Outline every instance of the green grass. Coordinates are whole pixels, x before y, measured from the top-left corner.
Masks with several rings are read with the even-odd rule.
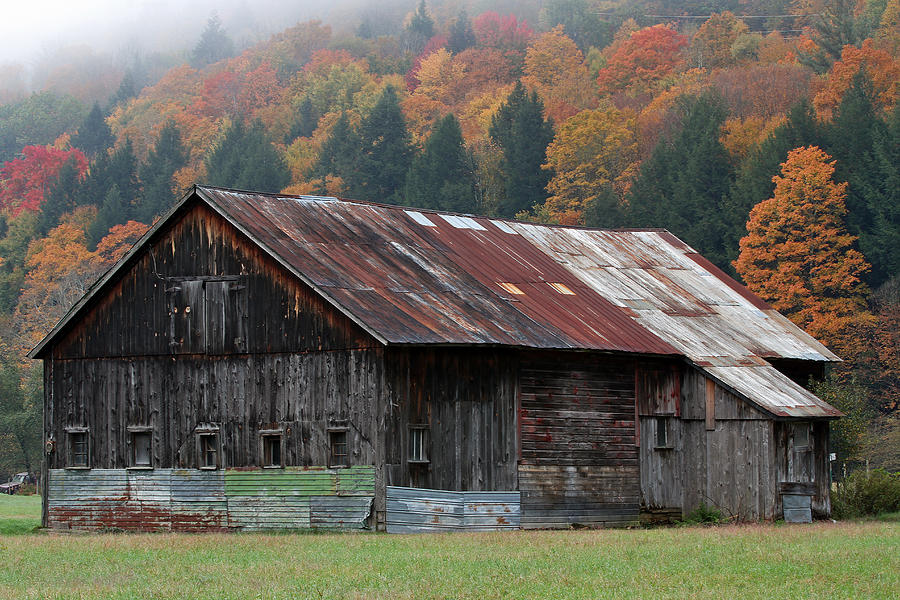
[[[41,524],[41,498],[37,495],[24,496],[0,494],[0,535],[13,535],[31,532]]]
[[[900,596],[900,523],[885,520],[831,524],[662,528],[647,530],[616,530],[427,535],[344,534],[302,535],[229,534],[105,534],[85,535],[45,533],[0,536],[0,598],[631,598],[852,598],[895,598]],[[0,498],[0,522],[13,519],[36,520],[39,502],[17,497]]]

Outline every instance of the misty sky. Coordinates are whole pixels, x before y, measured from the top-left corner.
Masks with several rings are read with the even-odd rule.
[[[192,48],[211,13],[216,10],[229,32],[240,30],[236,41],[254,42],[301,20],[324,16],[329,7],[336,3],[325,0],[15,0],[4,4],[0,26],[0,64],[10,62],[34,63],[41,55],[65,46],[87,44],[99,52],[115,52],[122,49],[137,48],[147,51]]]

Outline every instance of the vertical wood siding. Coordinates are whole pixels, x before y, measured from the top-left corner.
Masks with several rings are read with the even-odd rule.
[[[205,207],[196,207],[156,239],[123,276],[51,351],[58,358],[121,356],[140,356],[203,353],[208,354],[316,351],[377,346],[376,342],[240,234],[229,224]]]
[[[521,405],[521,458],[518,472],[521,495],[523,528],[553,528],[579,524],[594,526],[635,522],[638,518],[640,485],[638,465],[638,451],[635,445],[635,386],[633,361],[615,357],[587,357],[559,354],[542,361],[530,361],[522,365],[519,377]]]
[[[128,468],[129,425],[151,426],[153,467],[197,468],[199,464],[196,429],[208,423],[218,424],[225,468],[260,466],[260,431],[279,427],[283,433],[283,461],[286,466],[328,465],[328,427],[334,423],[353,423],[348,432],[352,465],[374,465],[375,459],[376,413],[382,387],[380,349],[306,354],[239,355],[220,357],[192,356],[173,359],[163,357],[54,361],[52,382],[53,418],[48,431],[56,438],[58,451],[50,457],[50,468],[65,468],[66,426],[87,426],[90,431],[90,466],[97,468]]]
[[[510,351],[426,349],[388,351],[386,358],[391,401],[386,423],[385,456],[386,484],[458,491],[491,491],[516,489],[517,446],[515,380],[516,358]],[[427,425],[429,462],[425,464],[409,463],[409,425]]]
[[[702,373],[688,366],[683,367],[678,385],[674,381],[667,385],[660,382],[660,374],[673,373],[667,366],[659,367],[648,363],[641,366],[638,377],[655,382],[655,387],[642,386],[649,389],[670,388],[681,385],[681,418],[669,418],[671,448],[656,448],[657,417],[670,408],[638,398],[642,416],[640,422],[641,499],[644,507],[650,511],[677,509],[685,516],[702,503],[717,508],[726,516],[741,520],[776,519],[782,517],[782,489],[786,483],[808,483],[815,515],[823,516],[829,513],[827,459],[827,422],[813,422],[810,449],[797,451],[793,448],[792,422],[775,421],[738,397],[707,379]],[[714,417],[711,423],[707,421],[709,399]],[[655,369],[657,373],[647,376],[640,372]]]

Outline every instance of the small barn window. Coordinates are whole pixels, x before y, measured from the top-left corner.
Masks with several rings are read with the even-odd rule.
[[[146,428],[129,428],[130,444],[130,468],[148,468],[152,467],[151,451],[152,443],[152,431]]]
[[[411,425],[409,429],[409,443],[408,462],[413,463],[425,463],[429,462],[428,449],[428,427],[424,425]]]
[[[219,468],[218,434],[214,431],[206,431],[198,434],[199,467],[202,469],[213,470]]]
[[[67,468],[84,469],[90,468],[89,453],[90,449],[89,438],[89,431],[85,428],[72,428],[67,431],[68,449],[67,464]]]
[[[670,423],[671,419],[668,417],[656,417],[656,426],[655,447],[658,449],[667,449],[672,447],[671,427]]]
[[[276,431],[265,431],[261,433],[262,465],[265,467],[283,467],[282,456],[282,432],[278,430]]]
[[[810,427],[808,422],[795,423],[793,429],[794,445],[794,449],[802,451],[808,450],[810,445],[809,434]]]
[[[330,449],[329,464],[330,467],[338,467],[349,466],[349,457],[347,435],[347,429],[329,429],[329,445]]]

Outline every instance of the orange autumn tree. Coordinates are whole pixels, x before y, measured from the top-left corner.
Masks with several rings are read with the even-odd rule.
[[[683,49],[688,43],[687,37],[664,25],[655,25],[632,33],[628,39],[624,40],[608,60],[607,66],[599,70],[597,82],[601,93],[611,93],[628,88],[636,88],[636,91],[643,91],[654,83],[669,75],[684,64]]]
[[[752,209],[747,226],[747,236],[740,241],[740,254],[734,265],[749,287],[807,332],[841,352],[855,354],[860,350],[853,347],[854,330],[872,322],[866,303],[868,289],[860,277],[871,268],[863,255],[853,247],[857,238],[847,233],[844,219],[847,213],[845,198],[847,184],[833,182],[834,160],[816,146],[809,146],[790,151],[779,176],[772,177],[775,184],[774,197],[759,203]]]

